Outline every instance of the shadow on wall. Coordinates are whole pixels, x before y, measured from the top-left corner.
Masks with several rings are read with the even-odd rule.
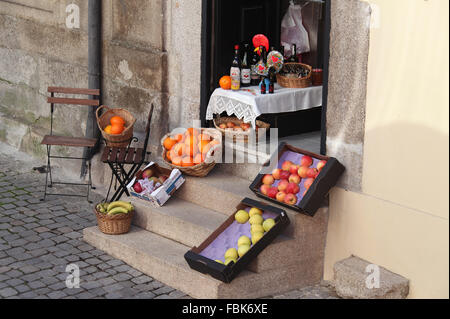
[[[447,212],[448,218],[449,200],[448,194],[449,188],[449,134],[429,127],[400,122],[399,123],[378,127],[365,132],[363,183],[363,192],[382,198],[390,197],[389,200],[402,203],[407,206],[424,211],[432,212],[436,210]]]

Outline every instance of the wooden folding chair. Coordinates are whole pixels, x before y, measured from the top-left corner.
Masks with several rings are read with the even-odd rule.
[[[90,189],[94,189],[92,186],[91,163],[91,159],[86,157],[55,156],[50,153],[53,146],[60,146],[78,148],[87,148],[90,150],[94,148],[98,143],[98,139],[82,137],[78,137],[58,136],[53,134],[53,126],[55,105],[67,105],[90,106],[99,106],[100,101],[94,98],[100,96],[100,90],[94,89],[84,89],[57,87],[49,87],[48,92],[52,94],[48,99],[48,103],[50,103],[51,112],[50,135],[45,136],[41,144],[47,146],[47,164],[45,189],[43,201],[44,201],[48,195],[63,196],[86,197],[89,202]],[[87,160],[88,166],[88,183],[74,183],[54,182],[53,179],[51,167],[51,159]],[[87,195],[71,194],[56,194],[47,193],[48,188],[52,188],[55,185],[87,186]],[[77,98],[55,97],[55,94],[78,95],[91,96],[95,99],[85,98]]]

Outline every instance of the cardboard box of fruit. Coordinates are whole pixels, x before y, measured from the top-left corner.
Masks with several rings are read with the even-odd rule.
[[[272,155],[270,162],[265,165],[273,174],[259,174],[249,188],[258,196],[302,213],[313,216],[322,205],[329,191],[334,187],[345,170],[344,166],[340,163],[337,159],[316,154],[282,143],[276,153]],[[276,165],[276,167],[270,167],[270,165]]]
[[[127,186],[128,190],[131,195],[150,202],[155,205],[161,207],[169,200],[173,193],[181,187],[185,181],[185,179],[181,172],[177,169],[173,170],[161,167],[155,163],[151,163],[136,174],[135,178]]]
[[[185,258],[191,268],[205,274],[209,274],[213,277],[226,283],[229,283],[262,251],[289,225],[290,221],[285,211],[275,207],[247,198],[245,198],[238,206],[235,213],[231,216],[198,247],[193,248],[185,254]]]

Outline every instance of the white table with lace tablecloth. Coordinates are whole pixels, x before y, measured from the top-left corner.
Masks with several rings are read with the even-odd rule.
[[[256,119],[263,114],[274,114],[300,111],[314,108],[322,106],[322,96],[323,86],[318,86],[298,89],[284,88],[276,84],[274,94],[261,94],[259,88],[255,86],[253,87],[243,88],[239,91],[224,90],[220,88],[216,89],[211,96],[207,110],[206,120],[213,120],[214,114],[220,114],[226,112],[228,116],[235,116],[247,123],[251,123],[253,127],[256,127]]]

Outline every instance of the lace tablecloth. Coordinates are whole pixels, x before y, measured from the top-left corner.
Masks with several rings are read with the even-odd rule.
[[[322,106],[322,93],[323,87],[319,86],[300,89],[295,89],[283,88],[277,84],[275,86],[275,94],[260,94],[259,87],[251,87],[243,89],[239,91],[224,90],[220,88],[215,90],[210,99],[205,120],[212,120],[214,115],[226,112],[229,117],[233,115],[247,123],[251,123],[255,128],[256,124],[256,120],[260,115],[265,114],[292,112],[300,111]]]

